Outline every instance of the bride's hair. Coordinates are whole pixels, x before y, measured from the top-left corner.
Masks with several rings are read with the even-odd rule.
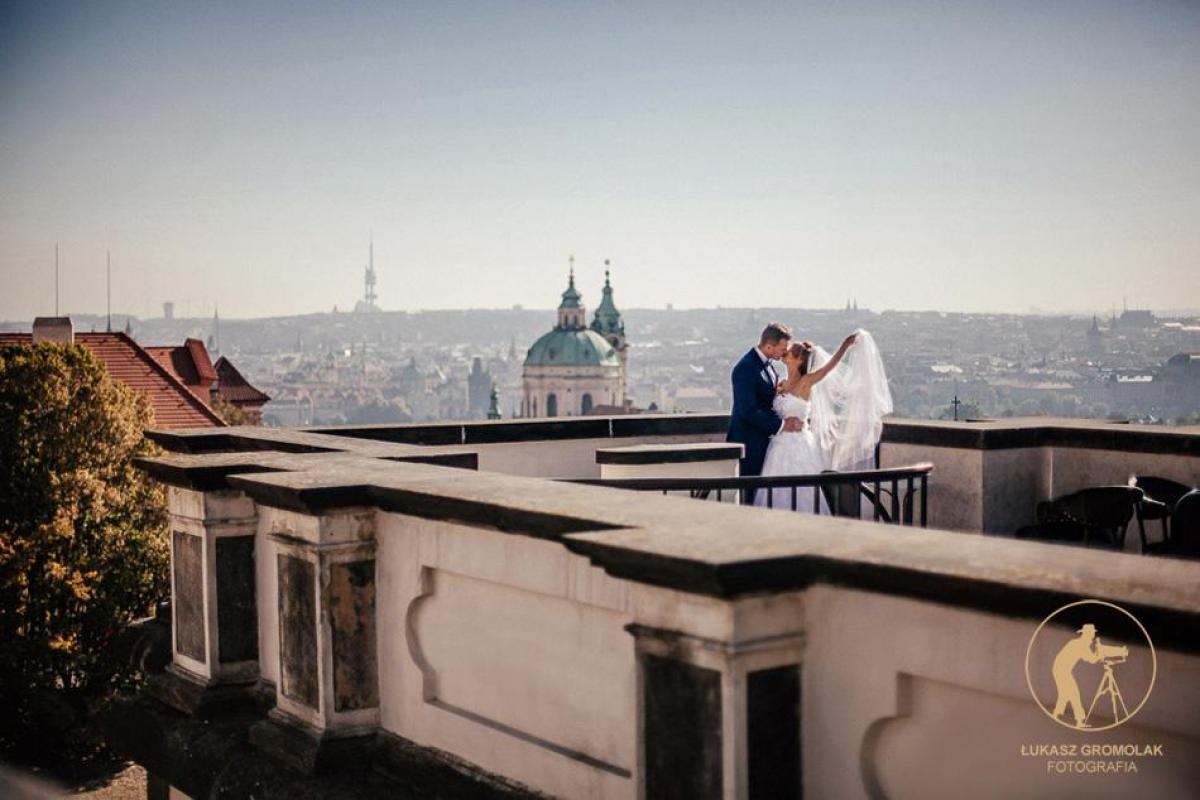
[[[799,373],[802,375],[807,374],[813,346],[811,342],[805,341],[803,342],[793,342],[789,348],[789,354],[800,361],[800,366]]]

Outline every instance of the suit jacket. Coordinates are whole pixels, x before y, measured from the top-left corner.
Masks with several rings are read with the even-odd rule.
[[[770,438],[777,433],[781,425],[781,418],[771,409],[776,395],[777,376],[772,367],[761,360],[756,350],[752,348],[733,368],[731,375],[733,403],[726,441],[744,444],[744,454],[740,464],[741,475],[760,475]]]

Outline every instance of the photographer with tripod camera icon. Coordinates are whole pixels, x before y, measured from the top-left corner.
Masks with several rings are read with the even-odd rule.
[[[1094,624],[1086,623],[1077,632],[1079,636],[1068,641],[1060,650],[1053,662],[1052,671],[1058,694],[1053,714],[1057,720],[1069,706],[1075,720],[1074,725],[1077,729],[1086,729],[1091,727],[1088,720],[1100,697],[1107,694],[1110,698],[1115,722],[1120,722],[1123,718],[1118,712],[1118,704],[1126,717],[1128,713],[1113,674],[1112,665],[1123,662],[1129,653],[1126,647],[1100,644]],[[1079,688],[1073,674],[1074,668],[1081,660],[1091,664],[1102,662],[1104,674],[1091,704],[1085,715]]]

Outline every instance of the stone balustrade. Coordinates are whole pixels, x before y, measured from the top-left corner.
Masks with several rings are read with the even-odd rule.
[[[156,437],[182,451],[143,461],[142,467],[171,487],[174,662],[154,693],[181,712],[183,725],[224,708],[270,708],[246,723],[253,750],[313,777],[294,780],[348,780],[357,796],[376,796],[361,775],[368,764],[401,780],[465,781],[492,794],[567,797],[1121,796],[1132,785],[1047,773],[1046,760],[1021,757],[1025,742],[1089,740],[1046,719],[1031,698],[1022,664],[1038,621],[1064,604],[1087,597],[1114,603],[1136,615],[1157,648],[1157,685],[1134,720],[1100,741],[1164,744],[1167,756],[1143,763],[1139,795],[1182,797],[1200,783],[1200,564],[708,503],[461,468],[479,466],[490,443],[469,443],[468,426],[426,445],[396,435],[239,430]],[[132,738],[121,740],[158,777],[189,793],[236,792],[238,776],[216,763],[208,771],[184,768],[200,751],[163,753]],[[938,468],[931,510],[954,494],[988,498],[989,481],[1009,475],[982,457],[978,473]],[[1100,465],[1104,447],[1072,445],[1071,433],[982,435],[996,450],[1085,450]],[[563,442],[579,442],[594,460],[639,436],[685,438],[679,422],[655,422],[655,434],[568,437],[560,425],[546,465]],[[1155,469],[1195,469],[1195,433],[1149,443],[1165,451]],[[940,427],[889,428],[880,458]],[[957,454],[992,450],[953,438],[941,448]],[[1149,663],[1136,641],[1130,665]],[[1068,452],[1059,463],[1078,464],[1084,453]]]

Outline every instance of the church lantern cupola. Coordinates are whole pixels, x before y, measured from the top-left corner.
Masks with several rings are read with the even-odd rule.
[[[586,327],[586,311],[581,301],[581,295],[575,287],[574,274],[574,256],[570,256],[569,285],[562,295],[562,299],[558,309],[558,321],[557,328],[564,330],[578,330]]]

